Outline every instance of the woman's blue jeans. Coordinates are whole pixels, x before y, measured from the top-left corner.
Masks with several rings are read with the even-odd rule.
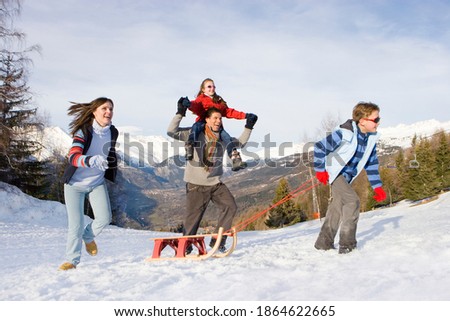
[[[92,242],[111,221],[112,216],[110,202],[106,184],[104,183],[94,188],[73,186],[64,183],[64,190],[65,200],[68,217],[68,234],[66,250],[66,260],[76,266],[80,261],[82,245],[82,240],[86,243]],[[88,198],[94,214],[95,219],[84,227],[84,206],[86,196]]]

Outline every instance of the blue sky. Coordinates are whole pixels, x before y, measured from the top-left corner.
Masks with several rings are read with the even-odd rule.
[[[252,137],[258,143],[268,134],[274,142],[298,142],[316,138],[320,131],[322,121],[329,118],[344,120],[351,117],[351,110],[358,101],[372,101],[381,107],[382,126],[392,126],[402,123],[408,124],[427,119],[450,120],[450,1],[304,1],[254,1],[100,0],[47,0],[37,1],[25,0],[16,26],[27,34],[27,44],[41,44],[42,56],[33,56],[34,64],[29,83],[35,94],[39,109],[49,117],[51,124],[67,129],[70,118],[66,115],[69,101],[86,102],[100,96],[109,96],[116,103],[113,123],[135,134],[166,136],[166,128],[176,109],[176,102],[181,95],[194,98],[203,79],[209,77],[215,80],[217,91],[233,108],[260,116]],[[245,121],[224,119],[225,128],[233,135],[239,136]],[[190,114],[181,124],[188,126],[195,120]]]

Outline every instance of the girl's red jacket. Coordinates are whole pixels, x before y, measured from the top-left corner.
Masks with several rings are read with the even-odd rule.
[[[209,108],[214,107],[220,110],[223,117],[237,119],[245,119],[246,113],[230,108],[223,102],[215,103],[212,98],[204,94],[200,94],[194,101],[191,101],[191,105],[189,109],[198,116],[196,120],[197,121],[205,118],[205,113]]]

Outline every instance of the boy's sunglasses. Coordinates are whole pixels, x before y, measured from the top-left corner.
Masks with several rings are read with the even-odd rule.
[[[362,119],[367,120],[375,123],[379,123],[380,121],[380,117],[378,117],[374,119],[364,118]]]

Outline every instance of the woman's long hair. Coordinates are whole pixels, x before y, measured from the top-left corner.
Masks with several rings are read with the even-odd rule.
[[[224,105],[226,105],[226,103],[222,97],[220,96],[215,92],[212,98],[213,102],[216,103],[220,103]],[[214,83],[214,82],[211,78],[207,78],[203,80],[200,86],[200,89],[197,95],[197,97],[203,94],[203,90],[206,82],[210,81]]]
[[[74,119],[70,122],[69,126],[70,132],[72,136],[80,129],[85,133],[87,126],[91,125],[94,118],[93,112],[100,106],[108,102],[110,102],[113,107],[114,105],[112,100],[108,98],[104,97],[100,97],[88,103],[77,103],[71,102],[73,105],[69,107],[68,112],[68,116],[74,116]]]

